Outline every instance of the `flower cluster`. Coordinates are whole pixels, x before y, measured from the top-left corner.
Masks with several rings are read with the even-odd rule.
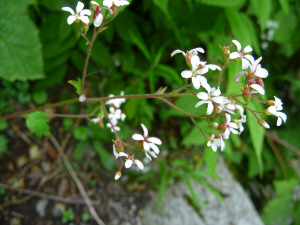
[[[110,128],[112,132],[119,131],[120,131],[120,127],[118,126],[118,122],[119,120],[124,121],[126,117],[126,115],[122,112],[120,108],[123,103],[125,103],[126,99],[124,98],[114,98],[116,99],[111,99],[106,102],[106,104],[110,106],[109,108],[109,112],[108,116],[110,120],[110,122],[105,125]],[[108,96],[111,97],[115,97],[112,94]],[[120,95],[124,95],[124,94],[123,90]]]
[[[88,26],[90,21],[90,20],[89,16],[91,16],[93,11],[93,24],[95,27],[99,27],[102,23],[104,18],[103,19],[102,9],[106,9],[107,10],[112,14],[114,14],[119,6],[124,6],[129,4],[130,3],[126,0],[104,0],[103,2],[103,6],[99,5],[96,1],[91,1],[91,10],[87,9],[84,9],[84,5],[82,2],[78,1],[76,8],[76,13],[72,8],[68,7],[62,7],[62,10],[66,11],[71,13],[71,14],[67,19],[67,23],[70,25],[74,23],[75,22],[77,23],[82,22],[84,26]]]
[[[209,64],[205,61],[201,61],[197,53],[204,53],[203,48],[198,47],[189,51],[184,52],[177,49],[171,53],[171,57],[180,52],[185,58],[186,64],[190,69],[181,72],[181,76],[187,79],[191,79],[192,84],[195,89],[200,89],[202,86],[206,91],[195,94],[200,101],[194,106],[197,108],[203,105],[207,105],[206,112],[206,116],[210,116],[207,120],[215,131],[211,132],[211,136],[207,137],[207,146],[211,147],[214,152],[219,148],[223,151],[225,148],[225,144],[224,139],[229,139],[231,133],[236,134],[241,134],[244,129],[243,125],[246,121],[246,115],[244,115],[244,107],[251,111],[257,119],[259,124],[265,128],[269,128],[268,124],[257,116],[255,111],[246,106],[252,98],[256,101],[262,102],[256,98],[258,94],[265,95],[264,84],[261,78],[267,78],[269,74],[267,70],[261,66],[262,56],[255,60],[253,56],[249,54],[252,50],[251,46],[246,46],[243,50],[241,44],[236,40],[232,40],[233,44],[235,45],[237,50],[233,52],[230,52],[230,47],[226,46],[223,47],[223,52],[226,62],[224,67],[238,61],[242,61],[242,71],[237,74],[234,79],[238,83],[241,76],[245,75],[246,79],[242,89],[242,94],[236,96],[232,95],[222,95],[220,87],[211,87],[205,76],[209,70],[219,70],[223,73],[222,69],[217,65]],[[265,114],[274,115],[278,117],[277,124],[278,126],[282,124],[282,121],[286,122],[287,116],[281,110],[283,109],[281,100],[275,97],[275,101],[271,101],[263,102],[269,106],[267,110],[265,110]],[[242,96],[246,102],[244,104],[237,96]],[[211,120],[216,120],[221,121],[220,125],[215,121],[212,125]]]

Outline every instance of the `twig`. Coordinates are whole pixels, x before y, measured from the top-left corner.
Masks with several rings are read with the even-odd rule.
[[[9,190],[19,192],[33,196],[47,199],[60,202],[71,204],[86,204],[84,200],[82,199],[74,199],[68,198],[52,195],[47,194],[35,191],[34,191],[27,189],[21,189],[10,187],[10,186],[6,184],[0,183],[0,187]],[[93,204],[95,204],[94,202]]]
[[[96,211],[83,186],[78,177],[74,171],[67,158],[64,153],[63,153],[61,148],[62,148],[54,137],[55,136],[50,136],[50,139],[53,144],[57,149],[59,151],[60,151],[63,162],[79,190],[85,202],[88,207],[91,214],[97,223],[99,225],[105,225],[98,215]]]
[[[299,158],[300,156],[300,149],[298,149],[298,148],[283,140],[274,134],[269,131],[265,131],[265,135],[267,136],[276,142],[289,149],[295,153]]]

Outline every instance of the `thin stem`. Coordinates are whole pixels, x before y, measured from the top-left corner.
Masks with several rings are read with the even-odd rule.
[[[250,109],[247,105],[243,103],[235,97],[233,97],[237,102],[243,106],[248,110],[255,116],[258,121],[259,119],[256,114],[257,113],[264,113],[260,111],[257,111]]]
[[[203,130],[195,120],[194,118],[190,117],[191,120],[196,126],[200,131],[201,133],[204,137],[206,140],[206,135],[205,135]]]
[[[84,33],[81,28],[79,23],[77,23],[79,29],[82,37],[88,42],[89,45],[90,43],[90,41]]]
[[[88,208],[91,214],[97,223],[99,225],[105,225],[98,215],[93,205],[84,188],[78,177],[72,167],[69,161],[65,155],[62,151],[61,147],[57,141],[54,137],[55,136],[50,136],[50,139],[55,147],[56,147],[59,152],[60,150],[60,152],[63,162],[72,178],[76,184],[82,196],[85,201]]]
[[[252,99],[253,99],[258,102],[265,104],[267,103],[264,101],[262,101],[256,98],[256,96],[252,95],[251,94]]]

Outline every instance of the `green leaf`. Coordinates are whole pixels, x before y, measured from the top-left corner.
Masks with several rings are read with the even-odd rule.
[[[290,10],[290,8],[289,1],[287,0],[279,0],[279,2],[281,6],[282,9],[286,15],[288,15]]]
[[[93,147],[98,156],[100,161],[102,165],[106,170],[111,171],[114,169],[115,165],[115,161],[112,155],[107,152],[107,151],[102,145],[100,141],[95,141],[97,140],[93,141]]]
[[[171,17],[168,10],[168,6],[169,0],[153,0],[153,2],[156,6],[162,10],[162,11],[166,16],[169,21],[171,20]]]
[[[204,151],[204,155],[203,155],[206,165],[208,171],[210,176],[213,178],[217,178],[216,169],[216,168],[218,161],[218,153],[213,151],[211,148],[206,147]]]
[[[80,78],[76,79],[78,80],[69,80],[68,83],[69,83],[75,87],[76,91],[76,92],[80,97],[81,93],[81,90],[82,82]]]
[[[258,162],[259,170],[261,174],[263,170],[262,155],[263,146],[265,129],[259,125],[258,121],[257,120],[252,113],[248,110],[246,111],[247,117],[247,121],[249,128],[251,141],[255,151]],[[248,105],[251,109],[259,111],[262,111],[261,105],[256,102],[252,101],[251,101],[249,105]]]
[[[88,129],[84,126],[79,126],[79,128],[78,126],[74,132],[74,138],[79,141],[86,141],[88,138]]]
[[[39,137],[45,136],[49,136],[51,134],[50,131],[49,124],[48,126],[49,119],[45,112],[38,111],[30,113],[26,117],[26,124],[30,131],[35,134]]]
[[[9,123],[5,120],[0,120],[0,131],[4,130],[9,127]]]
[[[242,47],[244,47],[247,45],[253,45],[253,47],[258,55],[262,55],[261,54],[260,48],[256,32],[254,25],[248,16],[234,9],[226,9],[227,19],[228,17],[230,27],[236,39],[241,43]]]
[[[86,152],[87,149],[89,145],[89,142],[87,141],[83,141],[85,142],[79,142],[75,147],[72,154],[74,158],[78,160],[82,158]]]
[[[7,139],[4,135],[0,135],[0,155],[6,152],[7,150],[8,141]]]
[[[256,16],[260,21],[261,31],[264,31],[268,20],[270,16],[271,12],[271,6],[272,8],[271,0],[251,0],[252,5],[253,5]]]
[[[40,105],[44,104],[47,100],[47,93],[44,91],[40,90],[38,91],[34,91],[33,96],[33,100],[36,104]]]
[[[238,5],[243,4],[244,0],[197,0],[200,2],[204,4],[211,5],[211,6],[228,7],[233,7]]]
[[[198,127],[194,126],[190,132],[185,135],[183,139],[181,144],[187,147],[189,147],[193,145],[200,146],[205,144],[206,142],[205,138],[203,136],[200,131]],[[200,126],[201,128],[201,125]]]
[[[90,213],[86,212],[82,214],[81,217],[82,222],[84,222],[84,223],[88,221],[89,219],[89,214]]]
[[[28,6],[34,2],[33,0],[25,0],[21,1],[11,0],[1,0],[0,5],[0,14],[2,15],[0,18],[0,47],[1,51],[0,58],[1,63],[0,72],[0,77],[1,77],[10,81],[21,80],[25,81],[39,79],[44,77],[41,47],[38,30],[28,16],[27,11]]]
[[[241,61],[239,61],[232,64],[228,67],[228,81],[226,90],[226,94],[236,94],[240,93],[240,89],[238,88],[242,85],[240,84],[234,80],[235,75],[240,72],[241,72],[242,68]],[[240,82],[243,83],[242,80],[242,79],[244,76],[240,78]]]

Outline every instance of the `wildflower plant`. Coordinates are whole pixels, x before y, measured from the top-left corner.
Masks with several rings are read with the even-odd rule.
[[[126,122],[127,117],[122,110],[123,105],[126,104],[126,99],[158,99],[188,117],[199,130],[208,147],[215,151],[226,151],[225,140],[230,139],[232,135],[241,135],[244,130],[244,126],[247,121],[246,111],[253,115],[259,125],[265,128],[270,127],[264,119],[264,115],[277,116],[277,126],[282,126],[282,122],[286,122],[287,117],[283,111],[283,104],[281,100],[274,96],[275,100],[260,100],[261,95],[265,95],[264,83],[262,79],[266,79],[269,75],[268,70],[263,68],[262,57],[254,58],[252,47],[248,45],[243,48],[238,40],[234,40],[226,46],[221,47],[219,54],[223,54],[224,62],[222,66],[219,62],[208,62],[204,60],[204,48],[197,46],[190,50],[174,50],[169,57],[182,57],[188,67],[182,71],[178,71],[178,76],[184,80],[184,85],[167,93],[165,88],[159,90],[155,93],[126,95],[122,90],[118,96],[113,94],[99,97],[89,96],[86,83],[87,78],[87,70],[95,41],[99,36],[118,15],[118,8],[130,6],[129,2],[125,0],[90,1],[90,9],[84,9],[84,4],[78,1],[75,11],[67,6],[61,9],[72,14],[67,17],[67,24],[72,26],[76,23],[80,34],[86,41],[87,55],[85,60],[81,79],[69,81],[75,88],[79,98],[51,105],[55,107],[72,103],[77,103],[84,107],[87,103],[98,103],[93,114],[83,117],[105,129],[109,129],[114,134],[111,152],[120,163],[120,167],[115,175],[115,179],[119,179],[122,174],[122,170],[132,168],[140,171],[147,167],[146,163],[153,163],[154,159],[159,158],[161,152],[168,143],[167,137],[153,137],[158,132],[151,131],[144,125],[146,121],[139,121],[144,134],[134,131],[127,141],[119,133]],[[233,80],[241,86],[232,94],[225,94],[225,88],[222,82],[224,71],[233,64],[241,62],[242,66]],[[186,98],[186,104],[190,104],[188,100],[192,98],[199,101],[192,107],[206,110],[204,114],[191,114],[173,104],[169,99]],[[32,125],[33,115],[27,121],[29,129],[40,136],[49,134],[49,128],[45,134],[36,124]],[[266,109],[259,111],[251,107],[251,102],[256,102]],[[202,128],[199,124],[199,120],[207,122],[209,129]],[[40,114],[40,123],[47,124],[49,120]],[[9,115],[2,118],[9,118],[14,117]],[[246,77],[242,83],[241,76]],[[132,131],[141,129],[133,127]],[[212,75],[218,72],[218,76]]]

